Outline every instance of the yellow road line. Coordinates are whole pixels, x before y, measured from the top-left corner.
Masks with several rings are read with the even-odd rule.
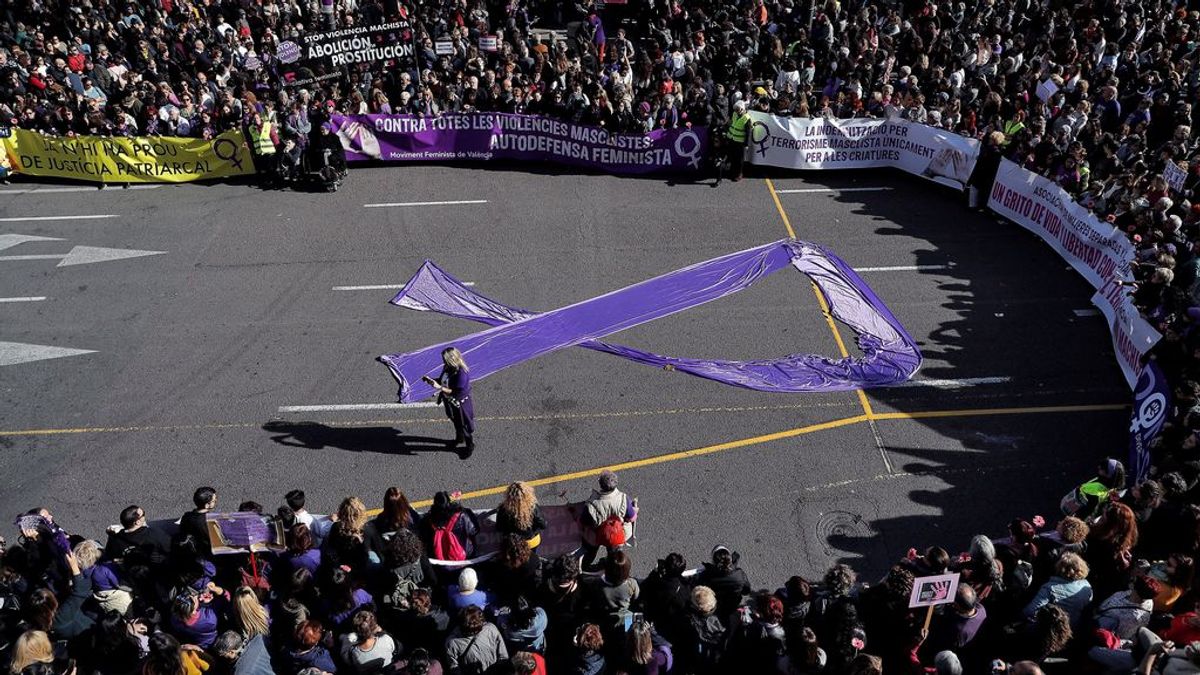
[[[969,409],[877,413],[871,417],[875,420],[910,420],[945,418],[1025,414],[1114,411],[1130,409],[1128,404],[1092,404],[1088,405],[1039,406],[1029,407]]]
[[[827,301],[815,283],[810,285],[820,305],[822,311],[842,358],[849,358],[849,352],[832,315]],[[765,180],[778,212],[790,238],[795,239],[796,233],[782,204],[777,191],[769,177]],[[855,391],[865,414],[870,419],[874,414],[870,402],[864,391],[860,389]]]
[[[849,417],[708,446],[695,449],[671,453],[537,479],[525,481],[530,485],[536,487],[596,476],[606,470],[623,471],[707,455],[804,435],[820,431],[853,425],[866,420],[865,414]],[[461,500],[503,494],[507,488],[507,484],[462,493]],[[421,508],[432,504],[430,500],[413,503],[414,508]]]
[[[906,420],[1003,415],[1115,411],[1130,408],[1125,404],[1094,404],[1033,407],[996,408],[877,413],[872,417],[859,415],[695,449],[667,454],[527,481],[531,486],[541,486],[596,476],[606,470],[621,471],[639,468],[741,448],[825,430],[843,427],[873,420]],[[460,498],[468,499],[502,494],[507,488],[507,484],[463,493]],[[852,484],[861,480],[850,480],[825,484],[822,489]],[[908,473],[880,475],[870,480],[909,476]],[[423,508],[431,505],[431,499],[413,503],[414,508]]]
[[[770,178],[766,178],[765,180],[780,216],[786,228],[790,238],[795,239],[796,235],[789,218],[782,204],[778,194]]]
[[[720,413],[767,412],[793,410],[803,410],[844,407],[844,403],[830,402],[820,403],[750,406],[715,406],[683,408],[532,415],[486,416],[477,417],[476,421],[535,421],[597,419]],[[104,426],[10,430],[0,430],[0,437],[45,436],[96,433],[164,432],[215,429],[261,428],[264,422],[239,422],[181,425],[115,426]],[[326,426],[338,428],[350,428],[380,425],[408,425],[432,423],[443,424],[447,421],[444,417],[430,418],[355,420],[330,423]]]

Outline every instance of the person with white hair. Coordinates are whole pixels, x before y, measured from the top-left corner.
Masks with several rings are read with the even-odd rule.
[[[750,138],[752,125],[745,100],[739,100],[734,103],[733,114],[726,133],[727,141],[727,156],[733,181],[740,181],[743,176],[743,172],[745,148]]]
[[[459,574],[457,584],[449,586],[447,590],[448,607],[456,611],[472,605],[485,609],[490,605],[490,597],[485,591],[478,588],[478,574],[472,567],[466,567]]]

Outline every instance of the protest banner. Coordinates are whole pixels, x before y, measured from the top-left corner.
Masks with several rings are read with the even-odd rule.
[[[547,526],[540,533],[541,540],[537,550],[539,556],[549,559],[565,554],[577,554],[582,545],[581,519],[586,510],[586,505],[582,503],[571,503],[559,505],[541,504],[539,508]],[[445,569],[459,569],[484,562],[493,558],[498,554],[506,535],[496,530],[496,511],[491,511],[479,514],[479,529],[474,539],[475,550],[472,559],[461,561],[428,560],[433,566]]]
[[[11,135],[3,140],[3,147],[15,172],[30,175],[73,179],[98,182],[125,183],[184,182],[254,174],[252,158],[241,131],[226,132],[210,140],[192,138],[150,137],[47,136],[22,129],[13,129]]]
[[[1182,192],[1187,175],[1186,170],[1182,168],[1174,161],[1169,161],[1165,164],[1162,176],[1169,187],[1177,193]]]
[[[310,33],[297,39],[280,42],[276,50],[276,56],[282,65],[281,72],[285,86],[304,86],[341,76],[343,67],[360,63],[370,63],[394,66],[406,65],[414,58],[415,50],[411,25],[405,18],[390,22],[367,26],[357,26],[326,32]]]
[[[979,156],[979,141],[945,131],[899,119],[889,120],[863,118],[842,120],[832,119],[786,118],[759,112],[751,112],[750,150],[752,164],[798,169],[845,169],[891,167],[931,179],[942,177],[965,185]]]
[[[1108,320],[1118,361],[1129,386],[1133,389],[1143,368],[1143,357],[1162,336],[1141,317],[1122,283],[1132,279],[1131,264],[1134,258],[1134,249],[1128,238],[1116,227],[1099,219],[1072,199],[1068,193],[1052,181],[1004,159],[989,195],[988,208],[1040,236],[1098,291],[1091,299]]]
[[[1137,484],[1148,478],[1151,463],[1150,446],[1161,431],[1170,411],[1172,393],[1168,382],[1157,362],[1151,360],[1142,371],[1135,388],[1135,398],[1130,420],[1129,435],[1129,456],[1127,466],[1130,484]]]
[[[521,160],[559,163],[617,174],[694,171],[700,169],[708,144],[707,130],[703,128],[652,131],[645,134],[616,134],[599,127],[574,124],[547,117],[498,113],[464,113],[428,118],[405,115],[370,115],[334,116],[332,120],[350,161],[380,160],[388,162]]]
[[[1112,337],[1113,349],[1122,372],[1131,389],[1136,389],[1136,384],[1144,371],[1144,357],[1161,337],[1160,333],[1143,317],[1133,303],[1131,295],[1132,288],[1121,284],[1117,279],[1111,279],[1092,296],[1092,301],[1105,317]]]

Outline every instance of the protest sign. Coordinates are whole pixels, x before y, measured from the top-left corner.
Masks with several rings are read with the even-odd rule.
[[[474,161],[513,160],[551,162],[621,174],[700,170],[708,144],[707,130],[703,128],[652,131],[644,134],[616,134],[599,127],[575,124],[541,116],[497,113],[464,113],[428,118],[405,115],[370,115],[334,116],[332,120],[350,161],[379,160],[391,162],[428,161]]]
[[[1169,161],[1164,165],[1163,177],[1168,186],[1177,193],[1182,191],[1187,175],[1186,170],[1182,168],[1175,162]]]
[[[959,572],[939,575],[921,577],[914,579],[909,601],[909,608],[929,607],[953,602],[959,580]]]
[[[496,52],[498,49],[498,37],[493,35],[491,36],[481,36],[478,42],[480,50],[488,52]]]
[[[752,121],[750,135],[751,163],[795,169],[844,169],[890,167],[928,178],[946,178],[964,185],[973,170],[979,154],[979,141],[904,120],[858,119],[838,120],[834,119],[784,118],[760,112],[750,112]]]
[[[341,76],[343,67],[360,63],[380,63],[395,66],[408,64],[414,56],[413,34],[410,24],[405,18],[390,22],[367,26],[358,26],[326,32],[310,33],[297,39],[281,42],[276,49],[276,56],[282,65],[281,72],[286,86],[304,86]]]
[[[448,40],[439,40],[435,42],[435,53],[438,55],[450,55],[454,54],[454,45],[452,41]]]
[[[209,533],[209,539],[214,554],[225,554],[251,552],[264,552],[270,550],[283,550],[285,541],[282,529],[278,522],[254,512],[234,512],[232,513],[207,513],[205,518]]]
[[[1040,236],[1098,291],[1092,299],[1108,321],[1119,363],[1129,386],[1133,388],[1141,373],[1143,357],[1161,337],[1140,315],[1122,283],[1132,279],[1131,264],[1134,258],[1134,249],[1127,237],[1113,225],[1103,221],[1075,202],[1067,192],[1050,180],[1004,159],[1001,165],[989,196],[988,208]]]
[[[926,607],[927,611],[924,621],[924,630],[928,631],[935,606],[952,603],[956,596],[960,573],[950,573],[940,575],[921,577],[914,579],[909,601],[909,609],[915,608]]]
[[[2,142],[15,172],[29,175],[65,178],[99,182],[133,183],[183,182],[254,174],[252,159],[241,131],[226,132],[210,140],[191,138],[161,137],[114,137],[80,136],[69,137],[49,136],[17,128]]]
[[[1043,102],[1047,102],[1056,94],[1059,89],[1059,87],[1054,80],[1049,78],[1039,84],[1036,90],[1037,97]]]

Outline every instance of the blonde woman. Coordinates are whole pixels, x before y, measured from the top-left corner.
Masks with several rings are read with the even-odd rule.
[[[240,635],[247,641],[258,635],[267,635],[269,631],[269,620],[267,612],[258,599],[256,594],[250,587],[242,586],[235,591],[233,597],[233,616],[235,628]]]
[[[346,497],[337,510],[336,520],[322,545],[321,554],[322,565],[328,567],[347,566],[359,572],[365,571],[369,556],[369,549],[365,540],[364,530],[367,520],[366,507],[358,497]]]
[[[53,648],[46,632],[35,630],[29,630],[18,637],[13,648],[10,669],[10,673],[17,674],[32,664],[39,663],[52,664],[54,660]]]
[[[504,498],[497,511],[496,528],[502,534],[515,534],[525,539],[531,549],[536,549],[541,543],[541,533],[546,527],[546,522],[541,514],[533,487],[524,482],[515,482],[508,487]]]
[[[448,417],[455,427],[456,436],[452,446],[456,446],[465,443],[465,450],[459,452],[460,459],[467,459],[474,451],[473,435],[475,427],[469,368],[460,351],[454,347],[447,347],[442,353],[444,367],[437,380],[427,375],[421,378],[432,386]]]

